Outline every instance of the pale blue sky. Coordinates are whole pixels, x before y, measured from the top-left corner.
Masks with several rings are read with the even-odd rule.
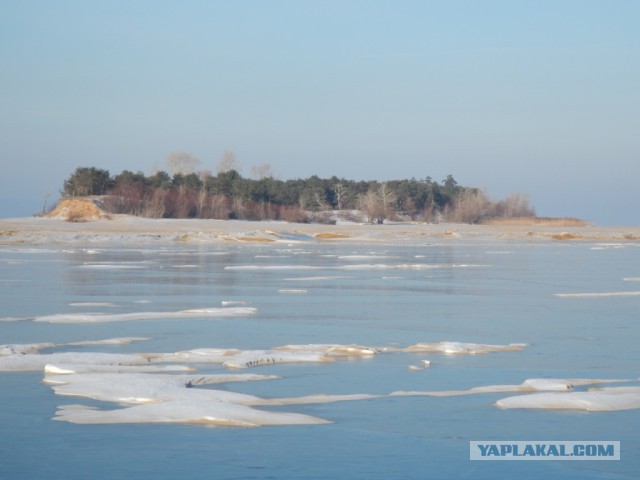
[[[40,208],[47,189],[56,198],[64,180],[78,166],[95,166],[116,173],[126,169],[148,173],[174,151],[189,151],[213,171],[225,149],[234,151],[247,177],[253,165],[269,162],[280,179],[319,176],[382,180],[430,176],[439,181],[451,173],[461,185],[482,187],[495,199],[513,192],[528,193],[539,215],[581,217],[602,225],[640,225],[640,7],[640,1],[536,0],[409,1],[403,0],[182,1],[102,0],[54,1],[0,0],[0,217],[29,216]]]

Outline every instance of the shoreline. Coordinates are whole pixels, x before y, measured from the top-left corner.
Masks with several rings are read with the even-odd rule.
[[[398,223],[379,225],[347,223],[333,225],[288,223],[279,221],[214,220],[202,219],[154,219],[124,215],[115,215],[110,218],[77,223],[53,218],[26,218],[0,219],[0,245],[38,245],[88,242],[129,241],[224,243],[234,242],[240,244],[257,243],[292,242],[310,240],[329,242],[370,243],[406,243],[445,240],[469,239],[577,242],[629,242],[640,241],[640,227],[556,226],[532,225],[493,225]]]

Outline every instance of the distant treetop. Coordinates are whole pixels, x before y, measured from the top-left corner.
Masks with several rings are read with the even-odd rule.
[[[379,223],[395,219],[407,219],[431,222],[442,220],[464,223],[476,223],[490,218],[503,217],[529,217],[535,215],[526,195],[514,194],[501,201],[492,201],[478,188],[460,186],[450,174],[440,184],[428,177],[420,180],[357,181],[334,177],[325,180],[314,175],[306,179],[281,180],[274,178],[269,163],[252,168],[255,178],[244,178],[236,169],[237,163],[232,151],[222,157],[215,176],[208,170],[196,171],[201,162],[188,153],[175,153],[166,161],[172,172],[157,171],[148,176],[126,170],[112,177],[107,170],[79,166],[64,183],[62,193],[65,197],[98,195],[103,196],[103,202],[112,212],[150,217],[169,218],[199,218],[306,221],[327,222],[334,217],[329,212],[338,211],[357,220]]]

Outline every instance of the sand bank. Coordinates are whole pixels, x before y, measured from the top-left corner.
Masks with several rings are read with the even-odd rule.
[[[304,241],[365,243],[423,243],[472,239],[493,239],[566,242],[617,242],[626,243],[640,241],[640,227],[556,226],[532,225],[485,225],[398,223],[379,225],[349,223],[333,225],[307,224],[294,224],[283,222],[262,222],[229,220],[175,219],[153,219],[114,214],[108,219],[77,223],[51,218],[0,219],[0,245],[32,245],[89,242],[95,243],[119,241],[154,242],[192,242],[215,243],[219,242],[252,244],[261,243],[284,242],[288,243]]]

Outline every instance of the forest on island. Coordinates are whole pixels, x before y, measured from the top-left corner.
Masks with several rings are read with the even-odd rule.
[[[242,176],[232,153],[225,152],[215,174],[208,170],[198,170],[199,160],[187,153],[174,153],[167,158],[167,170],[158,170],[149,175],[125,170],[113,176],[108,170],[92,167],[79,167],[63,182],[62,197],[99,196],[102,206],[111,213],[157,218],[196,218],[219,219],[268,220],[328,223],[335,222],[335,212],[347,220],[382,223],[386,220],[414,220],[428,222],[448,221],[458,223],[476,223],[496,218],[530,217],[535,215],[527,195],[512,194],[500,201],[492,200],[478,188],[461,186],[450,174],[441,183],[430,178],[380,181],[357,181],[334,177],[324,179],[314,175],[305,179],[279,180],[272,174],[270,165],[265,164],[252,168],[252,178]]]

